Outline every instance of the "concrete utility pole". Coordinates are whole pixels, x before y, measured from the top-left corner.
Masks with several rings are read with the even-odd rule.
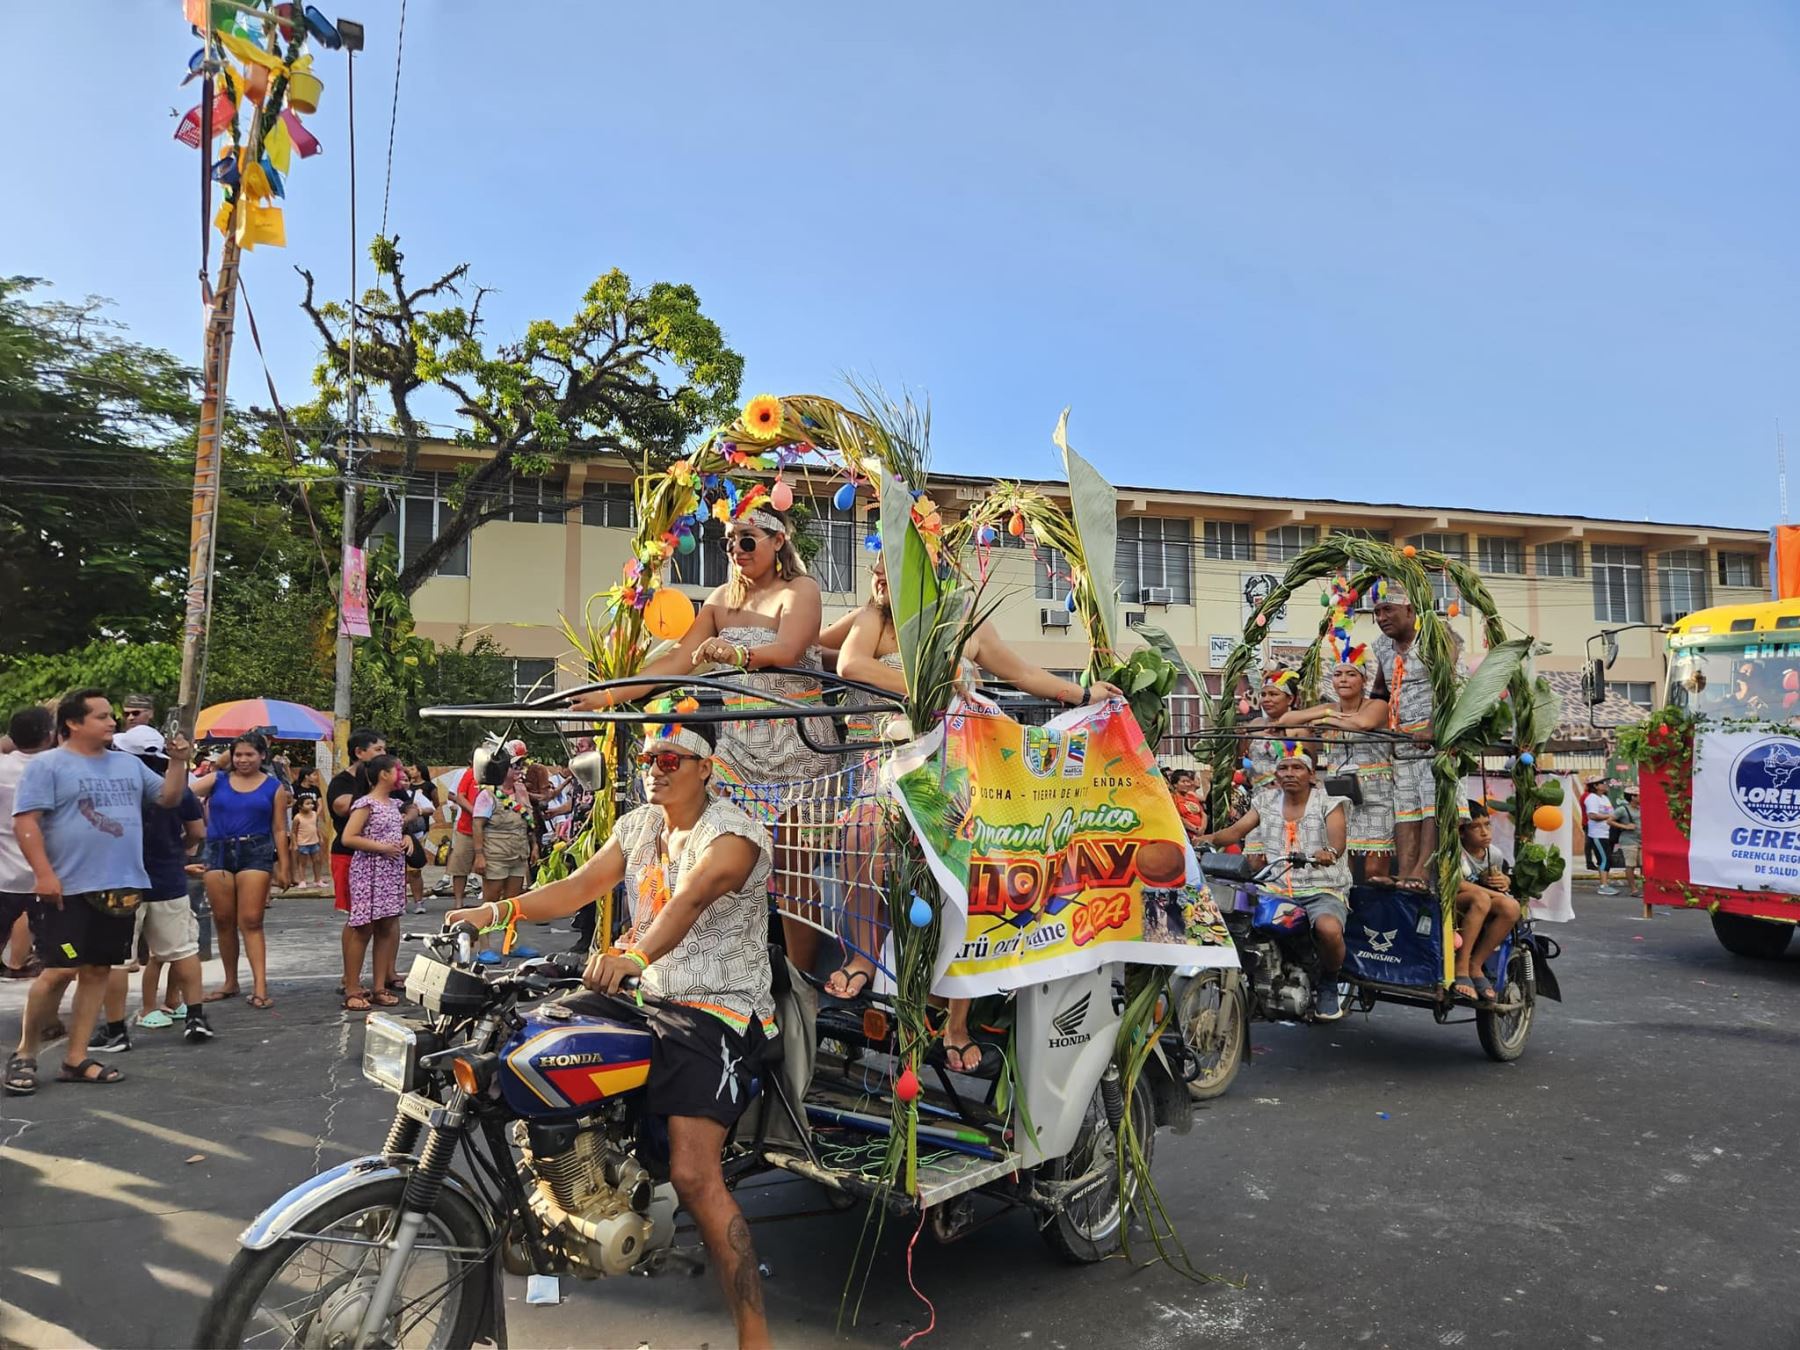
[[[357,510],[357,494],[354,477],[357,436],[357,406],[356,363],[358,319],[357,261],[360,247],[357,222],[354,55],[364,47],[363,25],[341,19],[336,22],[346,50],[349,141],[349,340],[346,423],[343,449],[342,539],[340,562],[339,628],[336,642],[333,717],[333,769],[340,768],[348,763],[354,640],[345,629],[342,612],[343,591],[355,537]]]

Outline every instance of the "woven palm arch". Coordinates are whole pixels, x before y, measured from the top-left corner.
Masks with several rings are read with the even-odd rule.
[[[1537,807],[1560,804],[1560,787],[1543,788],[1533,765],[1555,725],[1559,701],[1543,676],[1533,677],[1528,664],[1531,637],[1507,638],[1507,625],[1480,575],[1460,560],[1435,551],[1334,534],[1301,552],[1251,616],[1223,671],[1211,752],[1214,774],[1214,808],[1222,813],[1237,754],[1234,731],[1239,718],[1236,690],[1258,660],[1269,623],[1297,590],[1321,579],[1347,575],[1349,589],[1361,597],[1378,578],[1402,586],[1417,615],[1416,651],[1423,657],[1433,696],[1433,777],[1436,790],[1437,875],[1445,932],[1454,931],[1454,896],[1460,873],[1459,811],[1463,777],[1478,770],[1481,753],[1502,746],[1530,755],[1510,755],[1514,796],[1504,804],[1513,815],[1517,855],[1535,859],[1516,891],[1522,901],[1535,898],[1561,871],[1544,866],[1543,847],[1533,844]],[[1449,624],[1439,613],[1430,573],[1445,575],[1477,616],[1488,650],[1480,667],[1459,685]],[[1338,619],[1328,607],[1299,668],[1301,701],[1310,705],[1319,695],[1322,644]],[[1453,964],[1453,948],[1446,942],[1444,979],[1447,984]]]

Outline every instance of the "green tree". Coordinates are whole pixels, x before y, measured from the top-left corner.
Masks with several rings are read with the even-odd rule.
[[[535,320],[517,342],[490,343],[479,312],[487,290],[477,287],[466,308],[461,302],[469,267],[461,264],[425,287],[408,284],[398,241],[377,237],[371,251],[381,280],[359,302],[355,378],[369,421],[398,438],[410,472],[428,430],[418,406],[424,398],[450,396],[458,419],[457,442],[489,452],[487,459],[464,473],[453,498],[455,509],[430,544],[409,558],[395,580],[401,595],[410,596],[478,525],[508,513],[514,480],[545,475],[555,462],[612,454],[635,464],[673,459],[694,435],[735,415],[743,364],[690,286],[660,282],[639,289],[617,268],[590,284],[570,321]],[[314,376],[320,395],[295,418],[319,437],[320,453],[338,461],[349,376],[348,308],[338,302],[315,303],[313,276],[302,268],[307,287],[301,306],[318,331],[324,353]],[[370,489],[359,504],[355,540],[364,543],[390,508],[382,492]]]

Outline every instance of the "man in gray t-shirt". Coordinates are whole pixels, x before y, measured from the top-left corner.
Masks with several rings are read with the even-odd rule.
[[[39,1036],[71,978],[76,982],[62,1079],[102,1083],[118,1082],[123,1075],[86,1055],[111,967],[129,960],[135,917],[117,893],[140,893],[149,885],[143,862],[143,804],[176,805],[184,793],[191,746],[180,736],[167,741],[169,771],[159,778],[134,756],[109,749],[116,724],[111,703],[100,690],[84,689],[67,697],[56,710],[61,746],[33,757],[19,781],[13,803],[15,837],[32,874],[32,888],[41,903],[33,924],[36,952],[47,968],[32,985],[16,1053],[7,1063],[4,1086],[10,1096],[35,1092]]]

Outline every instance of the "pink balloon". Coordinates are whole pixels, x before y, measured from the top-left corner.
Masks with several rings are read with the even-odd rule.
[[[785,512],[792,507],[794,499],[793,489],[784,480],[778,477],[773,484],[770,493],[770,503],[776,510]]]

